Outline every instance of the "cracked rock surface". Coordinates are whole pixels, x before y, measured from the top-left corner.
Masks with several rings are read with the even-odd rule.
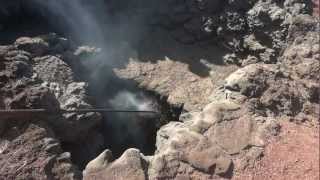
[[[319,68],[319,25],[317,19],[308,15],[299,15],[293,17],[288,29],[287,44],[277,63],[269,65],[269,62],[248,64],[227,76],[223,84],[215,88],[209,97],[202,94],[193,95],[205,99],[209,102],[202,107],[200,111],[196,108],[192,109],[188,104],[184,109],[186,113],[182,115],[179,122],[171,122],[161,128],[157,134],[157,149],[154,155],[145,159],[148,165],[142,169],[148,174],[149,179],[217,179],[245,177],[243,173],[255,165],[263,157],[266,148],[274,145],[267,140],[278,136],[284,123],[302,123],[311,127],[310,131],[319,131],[319,76],[318,72]],[[120,76],[137,81],[139,85],[148,89],[152,89],[160,94],[172,96],[180,85],[184,87],[183,83],[192,79],[187,72],[182,74],[179,78],[170,76],[166,78],[168,73],[161,75],[158,71],[167,63],[166,69],[174,68],[174,64],[167,59],[163,61],[160,60],[154,64],[133,61],[124,69],[117,70]],[[117,160],[103,168],[106,176],[118,172],[112,168],[113,163],[119,164]],[[206,88],[205,83],[200,83],[192,89]],[[318,175],[317,165],[309,170]],[[184,68],[169,70],[169,72],[177,71],[184,72]],[[187,102],[187,98],[176,100],[181,103]],[[293,176],[289,171],[285,176]],[[261,11],[266,5],[262,4]],[[260,47],[256,43],[253,47]],[[319,144],[315,144],[314,151]],[[161,83],[164,82],[175,82],[173,83]],[[92,177],[87,174],[87,178]]]
[[[32,37],[20,37],[10,45],[0,46],[0,109],[19,109],[44,108],[48,110],[46,114],[24,113],[14,115],[2,112],[0,119],[0,179],[96,179],[119,180],[224,179],[296,179],[319,179],[319,164],[315,160],[319,155],[319,106],[320,79],[319,17],[311,16],[311,1],[291,0],[228,0],[165,0],[154,4],[143,1],[135,2],[123,7],[123,1],[105,0],[115,5],[113,11],[124,11],[131,7],[139,12],[140,8],[154,7],[146,20],[147,24],[155,29],[147,34],[138,47],[139,56],[133,58],[124,66],[113,70],[119,78],[134,81],[140,87],[167,99],[168,104],[184,108],[178,121],[169,122],[160,128],[156,135],[155,153],[147,157],[139,149],[129,148],[118,158],[114,157],[112,152],[103,145],[105,139],[98,130],[102,120],[101,114],[95,113],[85,113],[81,114],[69,113],[61,114],[58,110],[70,110],[80,108],[92,108],[93,104],[87,94],[88,83],[80,81],[76,74],[79,61],[88,54],[95,53],[95,48],[83,47],[77,49],[70,41],[55,34]],[[7,25],[6,17],[16,16],[24,5],[21,1],[0,1],[0,32]],[[82,164],[89,161],[82,172],[75,164]]]
[[[78,115],[74,114],[59,114],[59,109],[88,108],[92,107],[86,96],[86,83],[76,81],[73,75],[73,71],[67,63],[61,59],[65,58],[61,55],[68,52],[64,48],[57,52],[55,48],[59,43],[60,39],[55,34],[51,34],[45,37],[38,37],[34,38],[24,37],[17,39],[13,45],[5,46],[0,46],[0,75],[1,79],[0,86],[1,101],[0,105],[1,109],[30,109],[45,108],[50,113],[19,113],[15,115],[8,113],[2,113],[0,121],[1,125],[0,131],[1,137],[1,145],[0,162],[3,166],[0,171],[1,179],[27,179],[31,178],[40,179],[81,179],[82,173],[71,163],[71,154],[63,151],[61,147],[61,142],[76,142],[86,138],[94,133],[93,127],[99,124],[101,119],[100,115],[95,113],[90,113]],[[88,146],[91,148],[94,142]]]

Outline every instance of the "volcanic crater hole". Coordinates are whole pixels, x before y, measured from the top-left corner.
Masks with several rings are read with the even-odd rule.
[[[182,110],[182,106],[174,106],[167,103],[167,98],[156,95],[154,93],[141,90],[137,91],[130,91],[124,90],[119,93],[113,98],[109,102],[117,104],[112,107],[137,110],[147,110],[159,112],[159,114],[137,113],[114,113],[104,114],[104,120],[103,133],[106,138],[105,140],[106,146],[112,150],[115,157],[119,157],[127,148],[137,148],[146,155],[153,155],[155,151],[156,138],[157,132],[161,127],[171,121],[178,121],[180,114]]]
[[[139,88],[134,82],[118,78],[113,72],[111,67],[102,68],[102,70],[94,73],[100,78],[91,79],[94,69],[89,69],[81,64],[71,68],[75,70],[76,75],[79,80],[88,82],[88,88],[91,102],[96,107],[108,107],[123,110],[145,110],[158,111],[160,116],[152,114],[142,113],[108,113],[102,114],[103,118],[102,123],[90,131],[87,137],[76,142],[61,142],[63,151],[70,152],[72,157],[72,162],[81,169],[84,169],[86,164],[97,156],[106,149],[110,149],[113,153],[114,158],[120,157],[123,152],[129,148],[136,148],[146,155],[153,155],[156,148],[156,135],[160,127],[171,121],[178,121],[180,115],[183,108],[182,106],[172,105],[167,102],[167,98],[156,93]],[[64,30],[63,21],[56,24],[52,23],[52,19],[57,19],[50,13],[45,14],[38,12],[38,8],[34,8],[27,3],[26,6],[21,6],[19,10],[8,16],[8,22],[3,25],[0,29],[1,34],[5,34],[5,36],[1,35],[0,40],[1,44],[9,44],[14,42],[18,37],[27,36],[32,37],[40,35],[48,34],[53,32],[72,40],[76,40],[72,38],[72,33],[68,30]],[[117,61],[117,56],[113,55],[111,61]],[[121,66],[128,62],[126,60],[119,65]],[[132,43],[136,43],[135,38]]]
[[[117,83],[112,84],[113,86],[117,86],[116,91],[106,91],[105,96],[93,96],[97,106],[107,106],[119,109],[125,109],[146,111],[155,111],[160,113],[158,114],[146,113],[106,113],[102,114],[103,117],[102,124],[96,127],[93,135],[82,141],[75,143],[62,143],[62,146],[65,151],[71,152],[72,162],[77,165],[80,169],[84,169],[87,163],[96,157],[106,149],[112,150],[113,158],[115,159],[121,156],[123,152],[130,148],[137,148],[145,155],[154,155],[156,148],[156,141],[157,131],[164,125],[172,121],[178,121],[183,108],[183,105],[172,105],[167,102],[167,97],[160,96],[153,92],[144,90],[134,86],[129,81],[117,80]],[[122,83],[122,87],[118,85]]]

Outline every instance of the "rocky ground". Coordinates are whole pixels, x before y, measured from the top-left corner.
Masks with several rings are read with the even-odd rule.
[[[242,173],[237,174],[234,179],[319,179],[319,158],[314,158],[319,156],[319,130],[311,127],[304,126],[300,124],[297,124],[286,121],[280,123],[281,131],[279,135],[268,140],[268,145],[265,150],[264,155],[260,160],[255,163],[252,167],[248,168]]]
[[[181,115],[180,122],[172,122],[159,129],[157,136],[157,151],[153,157],[146,157],[138,154],[137,150],[132,149],[127,151],[122,157],[109,165],[104,165],[92,168],[92,164],[86,169],[85,178],[100,177],[104,175],[115,174],[110,179],[119,179],[132,176],[136,179],[143,179],[147,177],[151,179],[222,179],[226,178],[243,179],[318,179],[319,129],[319,76],[317,72],[319,68],[319,40],[317,20],[309,15],[298,15],[301,10],[291,9],[288,1],[284,10],[269,1],[261,4],[257,3],[249,12],[249,24],[252,19],[257,18],[252,25],[256,26],[259,20],[262,27],[268,27],[264,19],[259,19],[259,13],[266,12],[270,18],[279,23],[278,30],[273,29],[270,35],[267,28],[263,32],[256,32],[243,36],[243,44],[239,43],[241,51],[236,51],[221,58],[217,55],[208,59],[198,59],[211,70],[209,75],[204,75],[192,69],[194,65],[192,58],[173,54],[169,51],[161,50],[167,48],[177,52],[178,47],[165,44],[159,45],[154,42],[156,48],[163,52],[164,58],[160,58],[155,55],[146,55],[147,61],[132,60],[126,68],[114,70],[121,77],[135,80],[140,86],[157,92],[168,97],[169,102],[175,104],[185,104],[184,109],[187,113]],[[130,167],[135,161],[135,167],[140,167],[133,173],[122,176],[122,170],[112,167],[121,164]],[[220,67],[214,63],[219,59],[223,59],[228,63],[242,64],[238,69],[232,66],[226,66]],[[266,32],[271,40],[269,45],[266,39],[262,41],[256,38]],[[137,153],[136,160],[130,161],[133,152]],[[101,157],[91,163],[102,164]],[[299,146],[300,142],[304,144],[303,150]],[[146,168],[142,165],[146,163],[150,165]],[[248,53],[244,58],[243,52]],[[215,48],[210,50],[215,53]],[[186,51],[191,52],[185,47]]]
[[[85,82],[76,82],[72,71],[63,56],[57,56],[57,54],[68,54],[67,50],[68,44],[64,38],[58,38],[54,33],[45,37],[31,38],[23,38],[17,39],[13,45],[0,47],[1,71],[1,109],[13,109],[46,108],[49,113],[20,113],[13,115],[9,113],[1,113],[1,164],[3,165],[1,171],[1,179],[26,179],[31,178],[40,179],[44,177],[60,179],[67,178],[81,178],[81,173],[71,162],[71,157],[70,153],[62,151],[60,142],[77,142],[89,137],[91,134],[95,134],[93,128],[101,122],[101,116],[95,113],[79,114],[60,114],[58,109],[68,109],[78,107],[90,108],[85,93]],[[100,141],[96,138],[93,142],[97,145],[94,141]],[[68,130],[72,128],[72,132]]]
[[[88,95],[88,83],[79,77],[79,62],[96,52],[94,48],[83,47],[79,48],[70,41],[55,34],[18,38],[10,45],[0,46],[0,109],[45,108],[49,111],[45,113],[22,113],[18,114],[0,113],[0,179],[108,179],[112,180],[177,179],[319,179],[319,102],[320,82],[319,17],[312,15],[311,1],[288,0],[246,1],[239,0],[221,1],[176,1],[159,3],[164,7],[148,22],[152,28],[136,48],[138,55],[132,58],[123,66],[112,69],[118,78],[133,81],[141,88],[162,97],[166,97],[168,105],[184,107],[178,121],[168,122],[159,129],[156,136],[156,152],[152,155],[144,155],[141,150],[129,147],[118,159],[104,144],[106,139],[99,128],[104,118],[98,113],[60,113],[59,109],[92,108],[94,103]],[[5,7],[13,8],[16,3],[7,3]],[[76,165],[86,163],[84,171]]]

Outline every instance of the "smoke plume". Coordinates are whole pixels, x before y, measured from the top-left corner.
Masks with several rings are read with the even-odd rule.
[[[96,47],[101,49],[100,53],[96,56],[83,60],[82,63],[87,70],[86,78],[89,82],[91,95],[95,95],[98,106],[108,106],[114,109],[145,110],[154,110],[152,106],[153,100],[141,94],[135,86],[119,79],[114,74],[112,69],[116,67],[120,67],[126,64],[129,58],[135,58],[138,54],[131,46],[139,41],[140,36],[144,30],[143,26],[144,16],[138,13],[137,16],[123,15],[116,14],[115,12],[108,12],[108,4],[101,0],[88,1],[78,0],[34,0],[36,9],[44,16],[48,17],[48,21],[54,26],[58,26],[59,29],[73,40],[79,43]],[[149,125],[141,122],[142,114],[106,114],[105,126],[109,136],[112,131],[111,138],[117,140],[112,143],[121,146],[126,143],[141,148],[148,142],[143,139],[145,131],[141,128]]]

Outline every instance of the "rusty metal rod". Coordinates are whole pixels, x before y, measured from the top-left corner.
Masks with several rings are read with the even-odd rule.
[[[157,114],[161,114],[158,112],[154,111],[150,111],[142,110],[144,111],[134,110],[121,110],[107,109],[102,108],[98,109],[84,109],[66,110],[61,109],[57,110],[38,109],[16,109],[0,110],[0,114],[3,113],[42,113],[84,113],[93,112],[97,112],[104,113],[102,112],[119,113],[146,113]]]

